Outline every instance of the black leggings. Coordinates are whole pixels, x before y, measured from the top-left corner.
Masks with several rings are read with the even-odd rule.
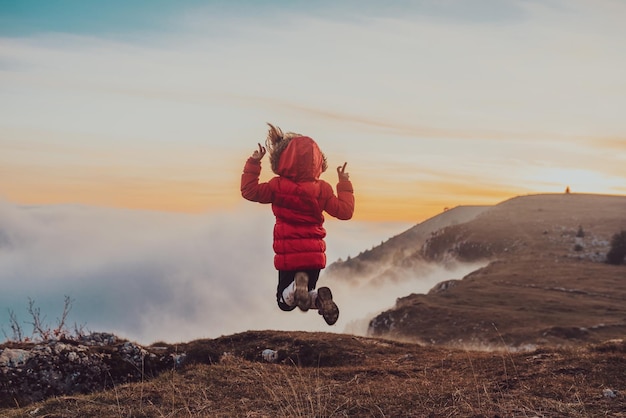
[[[296,273],[301,271],[306,273],[309,278],[308,287],[309,291],[315,289],[320,273],[321,269],[315,269],[311,270],[302,270],[278,271],[278,283],[276,296],[279,308],[284,311],[292,311],[297,306],[290,306],[285,303],[282,298],[283,291],[294,281],[295,275]]]

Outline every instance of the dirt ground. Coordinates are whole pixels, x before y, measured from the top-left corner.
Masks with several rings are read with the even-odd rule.
[[[514,352],[503,347],[492,351],[476,351],[428,346],[337,334],[263,331],[243,333],[211,340],[200,340],[170,348],[189,353],[188,365],[136,383],[117,386],[110,390],[88,395],[61,397],[20,408],[0,410],[2,417],[333,417],[626,417],[626,342],[618,340],[575,348],[548,348],[525,352]],[[266,349],[277,350],[278,358],[274,364],[263,360],[262,351]]]

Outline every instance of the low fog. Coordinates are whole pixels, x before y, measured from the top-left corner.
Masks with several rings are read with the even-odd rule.
[[[53,328],[61,314],[66,294],[73,300],[67,324],[70,331],[77,325],[87,331],[111,332],[125,338],[145,344],[157,341],[178,342],[202,338],[213,338],[243,331],[268,329],[364,333],[372,316],[394,305],[396,298],[413,293],[425,293],[438,282],[454,278],[459,279],[480,266],[466,265],[456,270],[436,269],[424,277],[407,277],[405,281],[376,288],[327,280],[322,272],[318,285],[332,287],[340,312],[339,322],[330,328],[316,312],[281,312],[275,304],[277,274],[273,266],[272,239],[273,218],[270,209],[249,205],[230,212],[195,215],[63,205],[27,207],[0,200],[0,326],[5,335],[12,337],[8,312],[13,311],[25,334],[30,336],[32,319],[28,312],[29,298],[39,308],[46,324]],[[336,259],[355,255],[406,229],[412,225],[395,223],[343,222],[327,220],[329,264]]]

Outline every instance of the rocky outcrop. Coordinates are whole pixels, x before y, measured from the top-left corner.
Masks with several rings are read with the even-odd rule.
[[[459,283],[459,279],[451,279],[449,280],[443,281],[438,283],[432,288],[431,288],[427,294],[431,294],[442,293],[455,286]]]
[[[111,334],[101,333],[94,333],[77,339],[57,340],[34,343],[8,343],[0,346],[0,407],[21,406],[53,396],[92,392],[112,387],[119,384],[131,382],[155,376],[162,371],[174,368],[182,362],[183,357],[174,353],[168,348],[150,347],[146,348],[132,342],[120,339]]]

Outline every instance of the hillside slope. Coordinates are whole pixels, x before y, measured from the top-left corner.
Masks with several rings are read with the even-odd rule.
[[[429,264],[423,257],[421,253],[421,247],[435,232],[447,227],[465,223],[475,218],[489,208],[489,206],[458,206],[433,217],[391,238],[370,250],[365,250],[357,256],[344,261],[340,260],[329,265],[324,272],[327,277],[334,280],[351,281],[360,285],[380,285],[386,282],[400,280],[408,276],[407,272],[424,271],[430,268]]]
[[[436,344],[492,344],[504,341],[511,346],[583,343],[624,336],[626,330],[626,266],[614,266],[603,263],[612,235],[626,228],[626,197],[576,194],[517,196],[484,211],[474,219],[438,230],[422,245],[420,255],[430,263],[446,263],[452,260],[471,261],[482,259],[491,261],[488,266],[467,276],[462,280],[447,284],[424,295],[409,295],[399,299],[395,307],[377,316],[370,323],[371,335],[419,341]]]

